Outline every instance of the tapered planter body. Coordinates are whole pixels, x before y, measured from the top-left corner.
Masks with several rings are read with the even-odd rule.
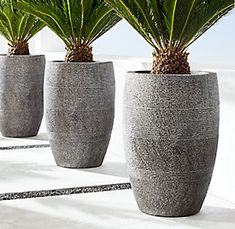
[[[198,72],[191,75],[154,75],[142,72],[129,72],[127,75],[124,99],[124,129],[125,149],[127,157],[129,175],[136,200],[140,210],[147,214],[172,217],[185,216],[195,214],[200,211],[202,205],[211,179],[216,155],[218,139],[219,119],[219,96],[217,78],[216,73],[202,72]]]
[[[3,136],[10,137],[28,137],[37,135],[43,115],[43,87],[45,64],[45,57],[42,55],[5,56],[0,56],[0,130]]]
[[[81,168],[96,167],[101,165],[103,161],[109,142],[113,125],[114,113],[115,85],[113,66],[111,62],[72,63],[56,62],[49,62],[46,70],[45,99],[46,121],[50,144],[57,165],[70,168]]]

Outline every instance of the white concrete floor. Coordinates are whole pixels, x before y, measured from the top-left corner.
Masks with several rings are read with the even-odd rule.
[[[85,169],[67,169],[56,166],[52,153],[50,148],[41,148],[39,149],[26,149],[0,151],[0,193],[13,192],[18,192],[51,189],[57,189],[81,186],[100,185],[104,184],[121,183],[129,182],[127,177],[126,168],[124,160],[117,155],[108,153],[102,166],[97,168]]]
[[[103,228],[159,228],[163,229],[170,228],[191,229],[195,228],[208,229],[235,229],[235,181],[234,177],[235,171],[235,156],[234,152],[235,146],[235,76],[235,69],[214,69],[219,75],[221,98],[221,114],[220,137],[217,159],[214,173],[209,192],[200,214],[184,218],[164,218],[148,216],[140,212],[136,204],[131,190],[115,191],[104,193],[83,194],[79,195],[22,200],[0,202],[0,229],[49,229],[92,228],[96,229]],[[126,70],[143,69],[143,64],[138,60],[115,60],[116,84],[116,114],[113,133],[108,152],[103,167],[87,170],[74,170],[59,168],[55,164],[50,148],[0,151],[0,193],[21,191],[71,187],[89,185],[127,182],[128,180],[125,168],[125,159],[123,150],[121,125],[122,119],[122,95]],[[0,136],[0,146],[43,144],[48,144],[44,121],[37,138],[19,139],[7,139]]]
[[[68,197],[66,196],[49,198],[24,200],[17,200],[0,203],[0,229],[71,229],[76,228],[83,229],[122,229],[151,229],[155,228],[166,229],[176,228],[181,229],[235,229],[235,204],[223,200],[212,195],[208,195],[202,210],[200,213],[194,216],[182,218],[165,218],[149,216],[141,213],[138,209],[131,190],[125,191],[117,191],[104,193],[86,194],[72,196]]]

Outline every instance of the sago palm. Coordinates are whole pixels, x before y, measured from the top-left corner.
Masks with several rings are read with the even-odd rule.
[[[28,14],[18,10],[14,9],[13,4],[16,1],[12,0],[0,0],[0,34],[4,36],[8,41],[9,46],[8,53],[10,55],[29,55],[28,41],[38,32],[44,27],[44,23],[42,22],[34,16]]]
[[[223,16],[233,9],[234,5],[234,0],[105,0],[111,7],[117,11],[119,15],[126,19],[144,38],[154,49],[153,56],[153,60],[152,73],[157,74],[186,74],[190,73],[190,67],[188,61],[188,55],[187,48]]]
[[[60,37],[66,45],[67,53],[65,59],[68,62],[89,62],[93,61],[93,57],[91,44],[116,24],[121,18],[117,16],[116,12],[109,8],[103,0],[23,0],[19,0],[17,6],[18,9],[24,10],[31,14],[36,16],[46,23],[46,25]]]

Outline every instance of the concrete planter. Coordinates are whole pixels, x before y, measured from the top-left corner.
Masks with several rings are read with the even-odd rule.
[[[113,125],[114,113],[115,85],[113,66],[112,62],[107,62],[101,63],[97,62],[87,63],[77,63],[49,62],[46,71],[45,97],[46,123],[50,142],[53,155],[57,164],[62,167],[75,168],[83,168],[96,167],[102,164],[109,142]]]
[[[127,156],[129,175],[136,200],[141,211],[148,214],[153,215],[172,217],[186,216],[195,214],[199,212],[205,198],[212,175],[217,150],[219,123],[219,95],[217,77],[215,73],[203,72],[197,72],[190,75],[170,75],[166,76],[152,75],[146,72],[129,72],[127,75],[124,99],[124,129],[125,149]]]
[[[10,137],[29,137],[37,135],[43,115],[43,87],[45,64],[45,57],[42,55],[8,56],[0,56],[0,130],[3,136]]]

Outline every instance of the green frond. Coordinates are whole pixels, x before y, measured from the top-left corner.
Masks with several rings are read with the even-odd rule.
[[[102,0],[22,0],[17,2],[16,8],[24,11],[41,19],[41,21],[45,22],[48,27],[63,40],[66,46],[69,47],[75,44],[82,44],[89,45],[119,22],[122,19]]]
[[[183,51],[192,43],[196,40],[220,19],[234,8],[234,0],[160,0],[105,0],[119,15],[128,21],[130,25],[134,27],[144,38],[147,42],[153,46],[156,51],[158,51],[166,47],[176,47]]]
[[[28,14],[19,10],[15,10],[14,5],[15,4],[17,0],[0,0],[0,34],[6,38],[9,42],[9,43],[24,42],[28,42],[30,38],[31,38],[45,26],[45,24],[34,16]]]
[[[234,10],[234,1],[232,0],[211,0],[209,4],[205,4],[201,3],[199,4],[195,4],[195,7],[194,7],[184,32],[182,42],[187,44],[186,47],[188,46],[195,41],[202,35],[217,22],[224,16],[229,13],[233,8]],[[195,24],[198,26],[193,26]]]

